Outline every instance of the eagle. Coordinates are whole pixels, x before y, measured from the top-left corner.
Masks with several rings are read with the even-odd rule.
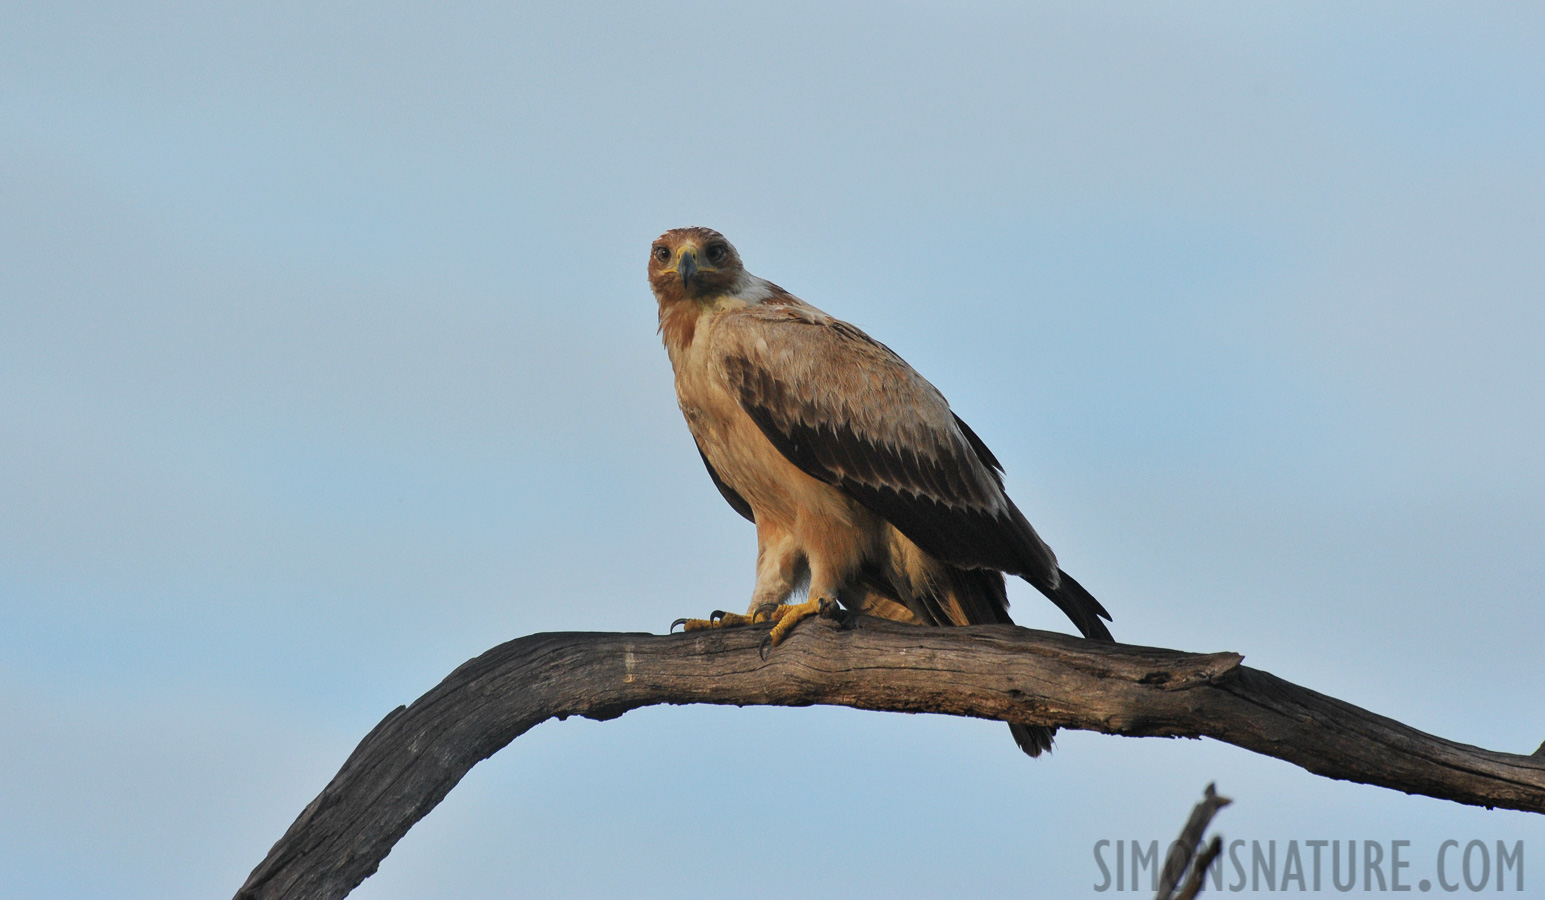
[[[776,646],[801,618],[843,609],[931,627],[1011,623],[1004,575],[1022,577],[1058,606],[1086,638],[1110,642],[1109,614],[1091,594],[1059,568],[1055,555],[1004,491],[1002,465],[980,437],[955,413],[941,393],[886,345],[746,270],[736,249],[717,230],[695,227],[669,230],[650,247],[648,279],[658,303],[659,329],[672,366],[678,402],[712,482],[733,509],[755,525],[758,545],[755,584],[746,616],[716,612],[707,619],[678,619],[688,630],[775,621],[763,648]],[[1050,748],[1054,729],[1011,724],[1016,743],[1032,757]],[[787,602],[807,584],[807,602]]]

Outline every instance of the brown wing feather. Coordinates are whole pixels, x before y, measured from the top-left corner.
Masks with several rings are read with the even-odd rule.
[[[963,568],[991,568],[1021,576],[1040,587],[1055,588],[1058,578],[1055,557],[1003,491],[995,460],[976,436],[956,418],[940,393],[894,353],[856,328],[803,305],[757,306],[722,316],[712,337],[728,387],[770,442],[803,472],[844,491],[880,515],[931,556]]]
[[[725,482],[709,460],[699,444],[698,449],[702,460],[714,485],[729,504],[737,513],[750,522],[755,523],[755,516],[751,505],[736,491]]]

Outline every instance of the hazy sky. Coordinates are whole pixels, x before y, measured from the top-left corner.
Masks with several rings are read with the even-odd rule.
[[[228,897],[373,724],[470,657],[505,639],[550,629],[649,630],[749,598],[755,537],[711,487],[676,408],[644,273],[649,240],[670,226],[709,224],[735,241],[749,268],[886,341],[935,383],[1007,466],[1009,489],[1063,562],[1112,611],[1119,640],[1202,651],[1238,650],[1254,665],[1446,737],[1500,750],[1532,752],[1545,728],[1545,12],[1523,4],[777,4],[8,4],[0,9],[0,897]],[[1222,744],[1063,734],[1049,759],[1023,758],[999,723],[828,710],[669,708],[540,726],[479,767],[399,845],[357,897],[1092,897],[1096,840],[1169,840],[1209,779],[1237,801],[1215,825],[1229,839],[1413,841],[1408,883],[1431,876],[1441,840],[1525,840],[1531,885],[1545,878],[1545,820],[1329,781]],[[1051,604],[1021,585],[1011,594],[1021,624],[1070,631]]]

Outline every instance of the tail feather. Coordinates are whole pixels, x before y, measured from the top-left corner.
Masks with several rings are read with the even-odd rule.
[[[1052,727],[1042,726],[1031,726],[1011,723],[1009,727],[1014,740],[1018,746],[1023,752],[1031,757],[1038,757],[1041,753],[1051,751],[1053,744],[1053,739],[1057,729]]]
[[[949,588],[952,602],[945,605],[962,612],[947,624],[1013,624],[1009,614],[1005,581],[1001,573],[993,570],[961,569],[951,567]],[[1079,626],[1086,636],[1109,641],[1112,637],[1097,617],[1102,614],[1109,618],[1103,607],[1074,580],[1064,574],[1062,586],[1058,588],[1055,596],[1048,594]],[[1036,757],[1052,749],[1057,728],[1010,723],[1009,728],[1016,744],[1027,756]],[[1094,635],[1074,612],[1086,614],[1085,618],[1093,623]]]
[[[945,565],[949,577],[934,582],[934,589],[919,595],[902,594],[881,572],[865,570],[860,579],[866,599],[860,604],[870,612],[885,615],[889,609],[909,611],[912,621],[929,625],[1012,624],[1003,573],[989,569],[968,569]],[[1073,578],[1059,570],[1060,580],[1057,587],[1049,590],[1036,584],[1072,621],[1088,640],[1113,641],[1112,635],[1101,619],[1109,620],[1111,616],[1098,601]],[[1056,728],[1009,723],[1011,734],[1021,750],[1032,758],[1052,749]],[[904,595],[912,602],[902,603]]]

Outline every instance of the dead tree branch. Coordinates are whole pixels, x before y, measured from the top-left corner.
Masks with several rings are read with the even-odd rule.
[[[1209,783],[1205,789],[1203,801],[1195,806],[1177,840],[1172,843],[1164,864],[1155,900],[1187,900],[1196,896],[1208,868],[1221,850],[1221,839],[1214,835],[1213,842],[1204,848],[1202,838],[1209,824],[1218,811],[1232,803],[1231,799],[1217,795],[1214,783]],[[1189,869],[1191,878],[1183,881]]]
[[[1206,875],[1210,868],[1222,851],[1222,840],[1220,836],[1214,836],[1196,860],[1196,864],[1192,869],[1182,890],[1175,896],[1175,900],[1194,900],[1203,888]]]
[[[575,715],[604,720],[653,704],[840,705],[872,710],[959,715],[1131,736],[1210,737],[1296,764],[1316,774],[1476,805],[1545,813],[1545,758],[1490,751],[1445,740],[1242,665],[1238,653],[1199,654],[1089,641],[1008,626],[924,628],[860,617],[846,625],[810,619],[764,661],[757,652],[766,628],[738,628],[669,635],[594,633],[541,633],[505,643],[466,663],[410,706],[394,710],[366,736],[331,782],[303,811],[236,895],[243,899],[335,900],[373,873],[395,843],[474,766],[541,721]]]

